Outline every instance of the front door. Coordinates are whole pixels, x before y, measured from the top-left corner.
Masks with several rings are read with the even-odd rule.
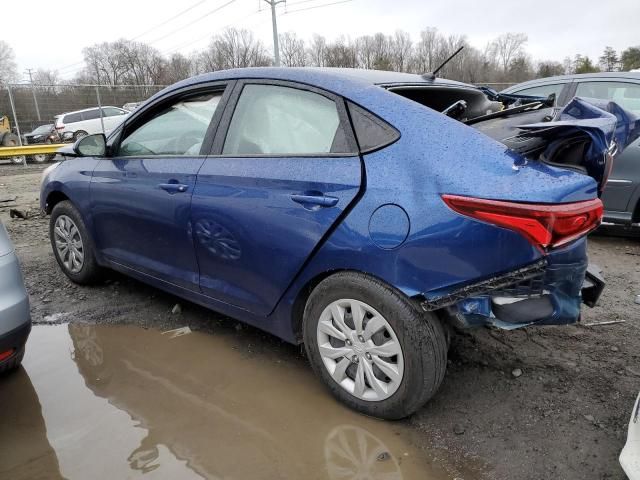
[[[199,173],[192,201],[193,234],[200,270],[200,284],[202,293],[262,316],[271,312],[284,292],[316,247],[358,194],[361,182],[361,165],[342,99],[311,88],[280,82],[268,84],[245,82],[237,85],[223,116],[214,147],[217,154],[206,159]]]
[[[191,236],[190,207],[197,174],[212,143],[204,140],[212,137],[213,119],[223,92],[219,89],[187,93],[152,106],[134,120],[131,125],[126,125],[118,142],[112,147],[114,155],[101,160],[94,171],[90,191],[94,236],[99,251],[110,261],[185,288],[197,291],[199,273]]]

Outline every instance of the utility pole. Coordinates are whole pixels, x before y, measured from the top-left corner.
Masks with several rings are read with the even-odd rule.
[[[25,74],[26,72],[29,76],[33,98],[37,115],[38,120],[39,122],[41,121],[41,117],[38,104],[34,86],[33,83],[32,75],[33,69],[29,68],[27,68]]]
[[[280,64],[279,45],[278,36],[276,16],[276,10],[275,8],[277,4],[286,2],[286,0],[263,0],[271,6],[272,22],[273,37],[274,51],[274,56],[275,66],[279,68]]]

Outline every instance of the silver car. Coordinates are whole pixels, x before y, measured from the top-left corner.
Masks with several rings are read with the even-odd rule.
[[[17,257],[14,251],[13,245],[4,226],[0,222],[0,375],[20,366],[25,350],[25,344],[31,329],[29,298],[25,288],[23,278]]]

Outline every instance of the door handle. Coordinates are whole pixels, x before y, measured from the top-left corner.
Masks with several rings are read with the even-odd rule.
[[[290,196],[293,201],[300,204],[304,205],[308,205],[324,207],[332,207],[337,204],[339,199],[337,197],[329,196],[322,194],[291,194]]]
[[[163,183],[158,185],[160,188],[166,191],[171,194],[178,193],[182,193],[187,191],[188,187],[188,185],[176,183]]]

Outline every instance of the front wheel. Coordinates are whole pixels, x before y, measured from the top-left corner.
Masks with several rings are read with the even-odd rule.
[[[359,273],[342,272],[325,279],[313,291],[306,305],[304,315],[304,344],[313,369],[337,398],[352,408],[366,414],[387,419],[398,419],[411,415],[435,394],[441,383],[446,369],[447,340],[442,326],[434,315],[421,312],[401,293],[374,278]]]
[[[77,284],[93,284],[101,278],[101,270],[95,258],[95,247],[82,218],[75,206],[70,201],[62,201],[53,208],[50,219],[50,239],[54,254],[58,264],[67,277]]]

